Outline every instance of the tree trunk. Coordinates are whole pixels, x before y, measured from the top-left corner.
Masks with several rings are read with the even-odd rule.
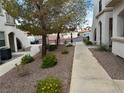
[[[58,46],[60,42],[60,32],[58,32],[57,35],[57,40],[56,45]]]
[[[73,37],[71,32],[71,43],[73,43]]]
[[[42,57],[46,56],[47,50],[47,39],[46,41],[47,36],[46,35],[42,35]]]

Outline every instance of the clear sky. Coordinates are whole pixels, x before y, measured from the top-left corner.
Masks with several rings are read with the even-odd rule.
[[[93,12],[91,11],[89,11],[87,16],[86,17],[87,22],[86,25],[92,26],[93,16]]]
[[[85,26],[89,25],[87,26],[92,26],[93,16],[93,7],[91,8],[87,11],[87,17],[86,15],[87,24],[86,22]],[[89,0],[92,4],[93,4],[93,0]]]

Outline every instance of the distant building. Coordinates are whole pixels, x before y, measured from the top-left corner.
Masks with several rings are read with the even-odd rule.
[[[97,45],[105,45],[109,48],[112,48],[112,52],[116,55],[118,55],[124,58],[124,0],[94,0],[94,12],[92,31],[93,30],[92,36],[92,40],[94,43],[95,41]]]
[[[90,41],[91,37],[91,32],[92,30],[90,26],[85,27],[87,28],[82,28],[81,32],[80,30],[80,35],[84,37],[85,38],[89,38]]]
[[[1,4],[0,6],[0,48],[4,48],[5,47],[12,48],[10,49],[14,52],[20,51],[18,50],[30,47],[30,43],[29,43],[27,38],[27,34],[20,30],[16,28],[15,21],[11,16],[7,14],[7,12],[3,9],[2,8]]]

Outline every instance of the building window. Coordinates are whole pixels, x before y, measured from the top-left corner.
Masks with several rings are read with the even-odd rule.
[[[96,41],[96,28],[94,31],[94,41]]]
[[[5,36],[4,32],[0,32],[0,47],[6,46],[5,45]]]
[[[100,36],[100,45],[102,45],[102,22],[100,20],[99,25],[100,30],[99,28],[100,32],[100,34],[99,32]]]
[[[99,12],[103,11],[102,10],[102,0],[100,0],[99,3]]]
[[[0,5],[0,15],[2,13],[2,9]]]
[[[6,23],[10,24],[14,24],[15,22],[14,23],[14,18],[7,14],[6,15]]]
[[[10,18],[10,17],[7,13],[6,15],[6,23],[11,23]]]
[[[2,6],[0,4],[0,14],[2,14]]]

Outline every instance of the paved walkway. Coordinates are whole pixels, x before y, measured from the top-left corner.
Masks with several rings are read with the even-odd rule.
[[[74,60],[73,67],[71,83],[70,89],[70,93],[124,93],[124,81],[112,80],[105,70],[102,67],[93,56],[91,52],[88,49],[83,43],[77,43],[75,50]]]
[[[31,51],[29,52],[18,52],[14,54],[22,54],[22,56],[18,57],[15,59],[8,62],[4,64],[0,65],[0,76],[4,75],[6,73],[15,67],[15,64],[20,64],[21,62],[21,58],[26,54],[30,54],[31,56],[35,56],[38,52],[39,54],[40,48],[39,50],[39,46],[42,46],[40,44],[38,45],[32,45],[31,47]]]

